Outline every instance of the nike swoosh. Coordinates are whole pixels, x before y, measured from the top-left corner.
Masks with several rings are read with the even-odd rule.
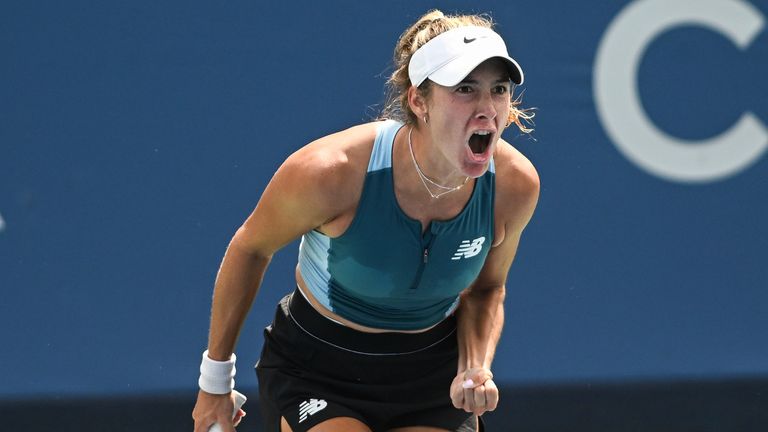
[[[467,44],[472,42],[476,40],[476,38],[470,38],[464,37],[464,43],[468,43]]]

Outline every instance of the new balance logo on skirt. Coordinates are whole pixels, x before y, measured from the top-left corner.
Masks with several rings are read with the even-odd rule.
[[[327,402],[322,399],[311,399],[308,401],[304,401],[300,403],[300,407],[299,416],[300,414],[299,423],[300,423],[306,420],[308,416],[313,415],[327,407]]]
[[[470,240],[466,240],[462,241],[458,248],[456,252],[451,259],[454,260],[458,260],[464,258],[470,258],[477,255],[481,252],[483,243],[485,242],[485,236],[475,239],[470,242]]]

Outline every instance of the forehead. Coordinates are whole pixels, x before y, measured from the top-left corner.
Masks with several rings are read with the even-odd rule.
[[[486,60],[476,67],[463,81],[474,80],[481,80],[481,79],[497,81],[510,81],[511,78],[506,63],[501,58],[493,58]]]

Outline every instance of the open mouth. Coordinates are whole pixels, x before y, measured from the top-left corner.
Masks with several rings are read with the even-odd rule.
[[[469,140],[469,146],[471,150],[474,154],[484,154],[490,144],[492,135],[489,131],[479,131],[472,134]]]

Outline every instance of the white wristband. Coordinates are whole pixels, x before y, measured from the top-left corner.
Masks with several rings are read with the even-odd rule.
[[[230,360],[224,361],[218,361],[211,359],[208,355],[208,349],[202,353],[202,361],[200,367],[200,377],[198,382],[201,390],[211,394],[226,394],[231,392],[234,388],[234,378],[236,371],[235,365],[236,359],[236,354],[232,354]]]

